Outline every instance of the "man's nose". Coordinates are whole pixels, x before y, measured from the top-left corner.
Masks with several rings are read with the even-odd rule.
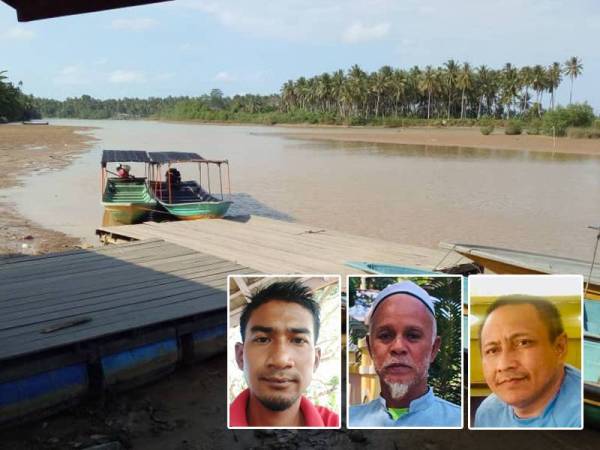
[[[510,346],[506,346],[508,347],[501,351],[497,360],[497,370],[501,372],[501,371],[512,370],[518,366],[517,354]]]
[[[294,364],[292,354],[289,347],[286,342],[274,342],[270,349],[269,356],[267,362],[268,366],[280,369],[292,367]]]
[[[400,335],[399,335],[392,341],[390,350],[392,354],[404,354],[407,352],[406,343],[404,337]]]

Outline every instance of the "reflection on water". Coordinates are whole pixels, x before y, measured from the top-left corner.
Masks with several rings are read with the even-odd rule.
[[[192,151],[208,158],[229,159],[235,203],[230,211],[232,215],[257,214],[401,242],[434,247],[441,241],[471,242],[588,259],[592,256],[595,233],[585,227],[600,222],[600,159],[575,155],[402,145],[307,141],[280,137],[281,128],[245,126],[218,126],[128,121],[60,121],[61,124],[75,124],[102,127],[91,132],[99,140],[93,150],[79,158],[66,170],[29,177],[24,189],[13,189],[8,194],[29,218],[53,228],[96,242],[94,230],[102,221],[103,210],[100,201],[100,149],[142,149],[150,151]],[[185,179],[197,178],[197,168],[181,172]]]

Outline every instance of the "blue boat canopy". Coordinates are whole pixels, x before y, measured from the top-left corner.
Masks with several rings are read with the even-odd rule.
[[[197,153],[189,152],[148,152],[149,157],[151,162],[157,164],[161,164],[179,162],[195,162],[204,161],[206,160]]]
[[[151,161],[146,151],[134,150],[103,150],[102,158],[101,163],[103,167],[110,162],[116,162],[120,163],[127,162],[133,162],[150,163]]]

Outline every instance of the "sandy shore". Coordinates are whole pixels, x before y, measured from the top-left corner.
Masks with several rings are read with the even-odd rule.
[[[76,133],[91,129],[61,126],[28,126],[8,124],[0,126],[0,167],[2,167],[2,176],[0,180],[0,190],[21,185],[20,177],[33,172],[48,169],[59,169],[68,165],[74,157],[89,148],[92,137]],[[68,236],[62,233],[43,228],[42,224],[36,224],[22,217],[16,210],[10,199],[4,196],[0,198],[0,257],[18,254],[35,254],[66,250],[75,247],[80,243],[79,239]]]
[[[449,128],[427,128],[423,127],[407,128],[344,127],[300,127],[282,126],[282,133],[291,138],[354,142],[422,145],[433,146],[479,148],[524,151],[551,152],[600,156],[600,140],[586,139],[557,138],[555,148],[553,138],[547,136],[523,135],[511,136],[503,134],[503,130],[497,130],[489,136],[483,136],[478,127],[468,128],[457,127]]]

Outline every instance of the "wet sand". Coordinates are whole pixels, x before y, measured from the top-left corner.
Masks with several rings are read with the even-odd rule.
[[[600,139],[575,139],[564,137],[556,139],[556,147],[552,137],[535,135],[519,135],[513,136],[505,135],[503,129],[497,129],[491,134],[487,136],[482,135],[478,127],[462,127],[440,128],[423,127],[403,128],[351,127],[327,126],[303,127],[281,126],[287,130],[281,132],[291,138],[351,142],[422,145],[431,146],[478,148],[504,150],[529,151],[589,155],[600,156]]]
[[[61,126],[28,126],[8,124],[0,126],[0,165],[2,172],[0,179],[0,190],[23,184],[19,178],[31,173],[44,170],[55,170],[68,166],[74,157],[87,150],[94,138],[76,132],[90,129]],[[61,233],[43,228],[43,224],[34,223],[20,215],[7,197],[0,197],[0,257],[23,254],[36,254],[69,250],[79,245],[81,240]]]

